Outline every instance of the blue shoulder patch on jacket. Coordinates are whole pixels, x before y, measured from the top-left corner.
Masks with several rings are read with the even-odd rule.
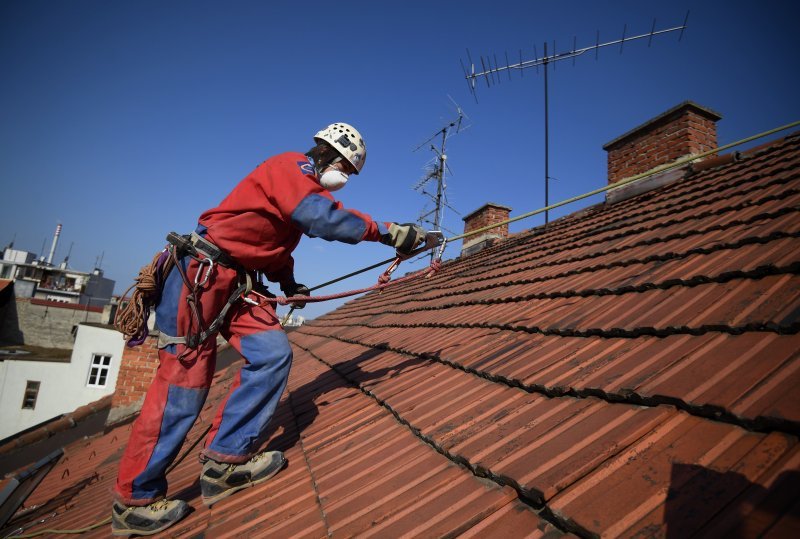
[[[300,202],[292,213],[291,218],[292,222],[306,234],[311,237],[319,237],[329,241],[339,241],[352,244],[358,243],[363,237],[367,229],[367,224],[363,219],[344,209],[337,209],[331,200],[319,194],[310,194]]]
[[[305,161],[298,161],[297,164],[303,174],[310,175],[315,175],[314,167],[311,162]]]

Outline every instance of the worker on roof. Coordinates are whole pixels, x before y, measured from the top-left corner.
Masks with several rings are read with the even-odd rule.
[[[268,480],[287,463],[281,451],[263,451],[268,425],[286,385],[293,352],[270,303],[247,302],[231,296],[244,279],[259,281],[256,271],[277,284],[287,296],[308,296],[310,289],[294,280],[292,253],[303,235],[354,244],[364,240],[377,241],[395,247],[399,256],[406,256],[426,239],[426,233],[418,225],[377,222],[364,213],[343,208],[330,193],[344,187],[351,175],[361,172],[366,158],[366,144],[357,130],[348,124],[335,123],[316,133],[314,146],[305,154],[289,152],[269,158],[242,180],[218,206],[203,213],[191,241],[203,256],[182,256],[165,278],[156,312],[156,322],[161,334],[159,341],[159,368],[148,391],[120,463],[112,511],[113,535],[154,534],[172,525],[188,513],[186,501],[166,499],[167,487],[166,473],[205,402],[215,369],[216,335],[200,333],[219,317],[219,332],[246,360],[215,416],[201,453],[200,486],[204,504],[210,505],[239,490]]]

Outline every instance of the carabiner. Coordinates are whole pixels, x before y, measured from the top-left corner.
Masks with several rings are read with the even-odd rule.
[[[378,283],[382,285],[378,293],[382,294],[383,290],[383,286],[389,283],[391,279],[391,274],[397,269],[402,259],[398,256],[386,270],[379,276]]]
[[[401,261],[400,257],[397,257],[394,261],[387,269],[384,273],[387,277],[390,277],[393,272],[397,269]]]
[[[199,259],[198,257],[199,266],[195,275],[194,281],[195,287],[204,287],[208,282],[209,278],[214,266],[214,262],[208,258]],[[202,272],[202,266],[208,264],[208,268],[206,269],[204,277],[200,281],[200,276]]]

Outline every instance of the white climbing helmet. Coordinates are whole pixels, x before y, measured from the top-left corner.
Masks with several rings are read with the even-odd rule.
[[[363,139],[358,131],[351,125],[344,123],[334,123],[316,133],[314,137],[315,141],[319,142],[323,141],[329,144],[341,154],[355,169],[357,175],[363,167],[366,157],[366,147]]]

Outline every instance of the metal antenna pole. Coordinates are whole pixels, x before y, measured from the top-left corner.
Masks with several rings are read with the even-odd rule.
[[[440,231],[443,214],[443,208],[442,201],[444,178],[444,171],[446,163],[446,145],[447,131],[445,128],[442,132],[441,150],[439,157],[440,164],[437,177],[436,214],[434,220],[435,229]],[[431,256],[433,256],[433,252],[431,252]]]
[[[548,92],[548,71],[547,50],[547,43],[545,40],[544,45],[544,54],[545,60],[543,64],[544,74],[544,107],[545,111],[544,119],[545,139],[544,143],[545,147],[544,163],[545,185],[545,207],[549,207],[549,115]],[[549,211],[545,211],[545,226],[549,221]]]
[[[414,188],[433,200],[435,208],[431,211],[420,216],[418,220],[421,224],[427,217],[433,214],[433,221],[426,221],[433,224],[435,230],[443,231],[444,208],[447,204],[445,198],[445,173],[449,168],[447,164],[446,145],[448,136],[454,127],[457,133],[462,130],[462,121],[466,115],[456,103],[458,114],[457,119],[451,121],[415,149],[414,151],[418,150],[441,134],[441,141],[439,150],[431,143],[430,148],[437,156],[437,163],[433,165],[433,170],[428,173]],[[437,183],[435,196],[427,192],[424,188],[428,181],[435,178]],[[430,254],[432,262],[435,255],[434,249]]]

